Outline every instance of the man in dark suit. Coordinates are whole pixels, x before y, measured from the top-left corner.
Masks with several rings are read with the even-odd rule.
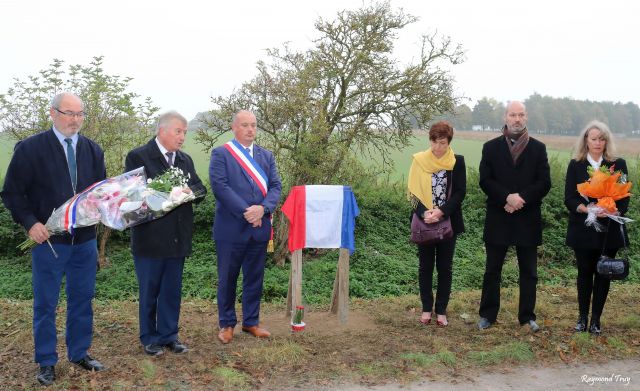
[[[502,266],[509,246],[515,246],[519,265],[519,284],[520,292],[518,318],[521,325],[528,325],[533,332],[539,331],[534,311],[536,299],[537,269],[537,247],[542,241],[541,203],[544,196],[549,192],[551,185],[550,174],[545,144],[528,136],[526,108],[522,102],[512,101],[506,107],[503,135],[484,143],[480,165],[480,186],[487,196],[484,236],[486,252],[486,265],[479,313],[481,318],[478,324],[479,329],[486,329],[496,321],[500,305],[500,287]]]
[[[44,385],[51,385],[55,379],[55,366],[58,360],[57,350],[56,311],[62,279],[66,275],[67,310],[66,331],[67,357],[71,362],[86,370],[100,371],[106,368],[102,364],[88,355],[93,333],[93,317],[92,300],[94,296],[97,261],[96,230],[94,226],[75,229],[73,235],[67,233],[51,235],[44,225],[54,209],[95,182],[105,179],[106,173],[103,151],[95,142],[79,134],[85,116],[83,104],[79,97],[70,93],[60,93],[51,100],[50,115],[53,122],[52,129],[36,134],[17,143],[6,174],[2,195],[3,202],[15,221],[26,229],[30,238],[39,244],[32,249],[33,323],[35,360],[40,366],[37,380]]]
[[[272,153],[254,143],[257,131],[257,122],[253,113],[243,110],[235,114],[231,125],[235,139],[213,150],[209,170],[212,190],[216,198],[216,209],[213,232],[217,253],[218,285],[217,296],[220,331],[217,338],[223,343],[229,343],[233,337],[234,328],[237,323],[235,308],[237,279],[241,268],[243,273],[242,308],[243,315],[242,330],[256,337],[269,337],[270,333],[259,325],[259,314],[267,246],[271,233],[271,214],[278,202],[281,190],[281,183]]]
[[[154,356],[162,354],[165,348],[175,353],[187,352],[187,346],[178,340],[178,328],[181,300],[182,276],[185,258],[191,254],[194,215],[192,203],[185,203],[158,219],[133,227],[131,233],[131,246],[139,288],[139,316],[140,338],[145,353]],[[126,157],[125,166],[127,171],[143,166],[148,178],[154,178],[172,167],[177,167],[189,178],[184,193],[194,192],[199,195],[195,202],[201,201],[206,191],[195,170],[193,161],[189,155],[180,150],[185,140],[187,129],[187,120],[177,112],[171,111],[159,116],[156,136],[145,145],[132,150]]]

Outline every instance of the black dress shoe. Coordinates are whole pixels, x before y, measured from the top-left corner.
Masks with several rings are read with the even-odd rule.
[[[187,346],[179,341],[180,340],[176,340],[163,345],[172,352],[178,354],[182,353],[186,353],[188,350]]]
[[[578,332],[586,332],[587,330],[587,316],[585,315],[580,315],[578,319],[575,327],[575,331]]]
[[[477,325],[479,330],[481,330],[489,328],[492,324],[487,318],[481,317]]]
[[[72,361],[72,363],[88,371],[93,371],[98,372],[106,369],[106,367],[104,366],[98,361],[92,358],[88,355],[83,358],[83,359],[76,361]]]
[[[598,336],[601,334],[601,330],[600,323],[599,321],[594,321],[592,320],[589,330],[590,333],[595,335]]]
[[[41,366],[39,370],[39,372],[36,378],[40,384],[46,386],[50,385],[54,382],[55,378],[55,367],[53,366]]]
[[[158,356],[164,353],[163,348],[161,345],[155,344],[147,344],[149,345],[144,345],[144,351],[147,355],[154,356]]]

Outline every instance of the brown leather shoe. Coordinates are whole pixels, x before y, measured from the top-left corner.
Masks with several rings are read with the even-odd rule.
[[[225,327],[221,328],[218,334],[218,338],[223,344],[227,344],[230,343],[233,338],[234,327]]]
[[[258,326],[253,326],[249,327],[243,326],[242,331],[250,334],[254,336],[255,337],[263,338],[267,338],[271,336],[271,333],[267,330]]]

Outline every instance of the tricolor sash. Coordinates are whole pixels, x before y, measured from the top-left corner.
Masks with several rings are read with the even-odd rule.
[[[224,146],[241,167],[254,181],[264,196],[266,196],[268,188],[268,179],[266,174],[258,164],[238,141],[234,139],[224,144]]]
[[[68,204],[65,210],[64,217],[64,229],[72,235],[74,234],[73,230],[75,226],[76,222],[76,214],[79,201],[87,195],[91,191],[97,187],[109,181],[109,179],[106,179],[95,183],[80,193],[76,194],[71,200]]]

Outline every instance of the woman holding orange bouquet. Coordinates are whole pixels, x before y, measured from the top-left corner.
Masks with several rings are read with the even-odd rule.
[[[605,179],[615,172],[627,176],[627,166],[624,159],[614,157],[614,149],[613,136],[607,125],[598,121],[591,121],[581,133],[576,148],[574,157],[570,162],[567,170],[565,188],[565,204],[569,211],[569,222],[567,231],[566,244],[574,250],[578,269],[577,284],[579,315],[575,330],[579,332],[587,331],[587,323],[590,304],[591,306],[591,320],[588,331],[599,336],[601,329],[600,319],[609,290],[610,280],[597,274],[596,267],[599,258],[602,253],[614,258],[617,252],[628,240],[625,226],[606,218],[606,213],[624,215],[627,210],[629,202],[628,195],[615,201],[611,198],[598,200],[582,194],[578,191],[578,185],[586,190],[584,183],[590,179],[590,172],[597,172],[606,167],[610,172],[603,175],[600,171],[594,181]],[[597,205],[608,211],[598,213],[598,222],[609,229],[600,232],[593,227],[584,224],[588,214],[588,206]],[[583,193],[595,194],[583,190]]]

